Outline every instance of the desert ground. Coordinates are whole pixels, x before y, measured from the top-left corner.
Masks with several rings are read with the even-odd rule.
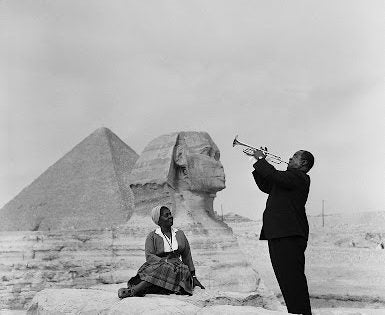
[[[385,250],[380,247],[385,240],[385,212],[362,212],[364,213],[336,214],[324,216],[324,226],[322,226],[322,216],[309,216],[310,234],[306,255],[306,272],[311,298],[312,308],[348,307],[355,308],[376,308],[385,309]],[[258,241],[262,221],[243,221],[234,219],[226,220],[232,228],[244,253],[252,265],[260,274],[264,282],[281,299],[279,287],[270,263],[267,245],[267,241]]]

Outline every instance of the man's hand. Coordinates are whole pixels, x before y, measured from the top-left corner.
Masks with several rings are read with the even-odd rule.
[[[202,289],[206,289],[205,288],[196,277],[193,277],[193,288],[197,286],[198,286]]]
[[[266,156],[263,152],[263,151],[256,149],[253,154],[254,158],[258,160],[258,159],[263,158],[267,157]]]

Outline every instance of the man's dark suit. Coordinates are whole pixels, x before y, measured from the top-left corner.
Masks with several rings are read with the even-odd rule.
[[[269,194],[266,204],[266,208],[263,214],[263,225],[260,236],[260,240],[268,240],[270,259],[289,312],[297,314],[311,314],[311,310],[306,277],[304,272],[305,264],[305,258],[304,254],[307,244],[309,229],[305,208],[310,186],[310,177],[303,171],[296,169],[289,169],[285,171],[278,171],[264,159],[260,159],[254,165],[253,175],[256,183],[260,190]]]

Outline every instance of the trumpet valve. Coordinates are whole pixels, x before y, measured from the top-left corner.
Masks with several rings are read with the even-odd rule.
[[[250,148],[245,148],[247,149],[243,149],[243,152],[248,155],[251,156],[253,156],[255,151],[256,150],[254,150]]]

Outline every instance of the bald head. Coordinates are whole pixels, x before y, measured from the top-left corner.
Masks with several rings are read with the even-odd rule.
[[[304,163],[304,165],[306,168],[306,173],[313,167],[314,163],[314,156],[308,151],[304,150],[300,150],[301,154],[301,159]]]
[[[304,150],[299,150],[289,159],[288,168],[289,169],[297,169],[302,171],[306,173],[311,169],[314,164],[314,159],[313,155],[309,152]]]

